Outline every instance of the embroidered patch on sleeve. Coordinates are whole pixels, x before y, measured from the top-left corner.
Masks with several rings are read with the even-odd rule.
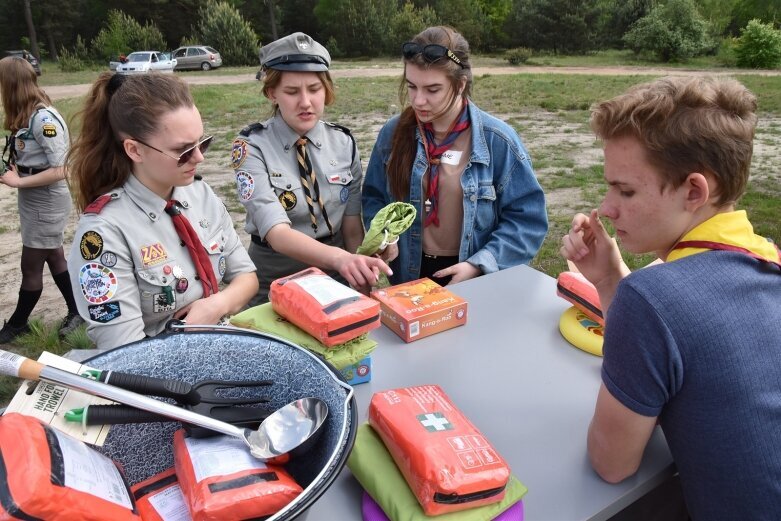
[[[108,302],[101,304],[89,305],[88,308],[89,315],[91,320],[100,323],[107,323],[121,316],[121,308],[119,302]]]
[[[242,201],[248,201],[252,196],[254,192],[254,180],[250,173],[243,171],[236,172],[236,178],[238,194]]]
[[[57,127],[53,124],[50,123],[42,125],[43,132],[42,132],[44,136],[49,138],[58,136],[57,135]]]
[[[243,164],[246,158],[247,152],[247,142],[241,139],[235,139],[232,145],[231,162],[232,168],[237,169]]]
[[[116,276],[111,269],[97,263],[87,263],[80,268],[79,279],[82,292],[85,299],[92,304],[101,304],[111,299],[117,291],[118,287],[118,282]]]
[[[97,258],[101,255],[103,248],[103,240],[100,234],[94,231],[88,230],[82,236],[80,242],[80,250],[82,257],[86,260],[93,260]]]

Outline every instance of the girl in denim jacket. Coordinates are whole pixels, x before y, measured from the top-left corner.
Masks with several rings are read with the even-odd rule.
[[[382,258],[393,261],[393,284],[428,276],[443,285],[458,282],[530,261],[538,251],[548,228],[544,196],[532,169],[530,158],[517,133],[507,124],[477,108],[469,98],[472,81],[468,42],[451,27],[430,27],[403,45],[404,73],[400,87],[401,105],[407,105],[401,114],[390,119],[381,129],[370,159],[362,192],[364,220],[366,227],[380,209],[393,201],[406,201],[417,207],[418,215],[410,230],[383,252]]]

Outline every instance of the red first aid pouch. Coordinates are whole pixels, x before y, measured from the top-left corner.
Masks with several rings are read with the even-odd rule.
[[[589,282],[581,273],[569,271],[561,273],[557,279],[557,295],[563,298],[572,304],[590,318],[604,327],[604,318],[598,293],[594,285]]]
[[[274,311],[311,335],[324,345],[331,347],[344,343],[380,326],[380,303],[338,282],[318,269],[313,267],[272,282],[269,295]]]
[[[181,490],[174,468],[171,468],[135,485],[131,489],[135,499],[137,508],[143,521],[188,521],[192,519],[186,502]]]
[[[27,519],[95,521],[100,520],[140,521],[130,490],[120,470],[112,460],[84,443],[43,424],[38,419],[10,412],[0,417],[0,464],[6,473],[0,480],[1,494],[6,497],[0,503],[0,520]]]
[[[252,456],[244,443],[236,438],[225,436],[218,436],[207,438],[187,438],[183,429],[174,433],[174,455],[176,474],[193,519],[221,521],[252,519],[271,515],[280,510],[300,494],[303,490],[281,467],[269,465]]]
[[[373,395],[369,409],[369,423],[379,435],[427,516],[458,511],[501,501],[510,477],[510,470],[507,464],[476,428],[453,404],[438,385],[428,385],[378,392]]]

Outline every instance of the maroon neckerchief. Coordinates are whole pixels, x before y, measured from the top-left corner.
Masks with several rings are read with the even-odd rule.
[[[781,267],[781,251],[776,244],[775,246],[779,256],[779,261],[773,261],[765,258],[745,248],[713,241],[691,240],[693,241],[683,241],[676,244],[672,249],[696,248],[700,248],[712,250],[717,250],[737,252],[746,254],[758,260],[771,263]]]
[[[218,285],[209,255],[201,243],[200,239],[188,220],[181,212],[181,206],[178,201],[173,199],[168,201],[165,207],[165,212],[170,215],[175,228],[180,238],[185,244],[188,250],[203,288],[203,298],[209,297],[213,293],[218,293]]]
[[[434,130],[431,122],[422,125],[418,122],[419,129],[423,142],[429,167],[429,177],[426,197],[432,208],[426,217],[424,226],[432,225],[439,226],[438,209],[438,199],[439,185],[438,172],[442,154],[449,150],[455,141],[462,132],[470,127],[468,111],[468,101],[464,98],[463,107],[459,115],[451,124],[446,136],[438,146],[435,141]]]

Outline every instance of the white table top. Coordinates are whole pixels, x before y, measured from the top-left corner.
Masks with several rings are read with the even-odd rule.
[[[657,429],[650,441],[638,474],[615,486],[602,481],[591,468],[586,454],[586,436],[600,384],[601,359],[574,348],[562,338],[558,330],[559,316],[569,305],[556,295],[556,280],[524,265],[454,285],[451,289],[469,302],[467,325],[407,344],[384,326],[369,333],[380,344],[372,355],[372,381],[355,387],[360,423],[365,421],[371,394],[381,390],[425,384],[439,384],[459,408],[481,431],[508,462],[513,473],[529,488],[524,500],[525,520],[590,520],[607,519],[673,475],[674,465],[662,433]],[[309,510],[308,519],[361,521],[361,487],[346,467],[335,482]]]

